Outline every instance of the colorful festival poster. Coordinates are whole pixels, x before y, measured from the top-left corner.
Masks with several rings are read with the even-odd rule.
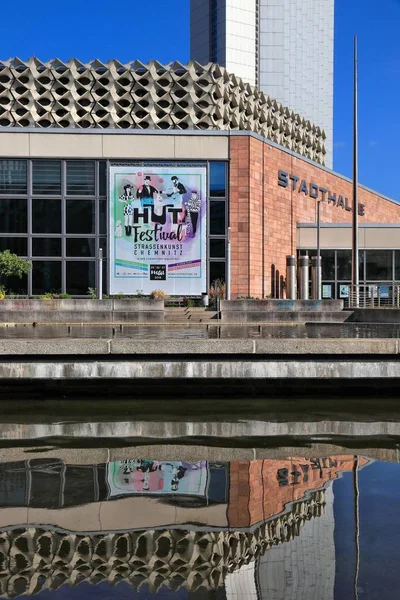
[[[173,461],[131,460],[109,462],[108,467],[107,478],[110,491],[110,497],[141,494],[160,495],[167,494],[205,496],[207,487],[208,470],[206,461],[193,462]]]
[[[157,288],[171,295],[199,295],[206,290],[206,213],[207,209],[206,186],[206,167],[155,167],[111,166],[109,175],[110,193],[109,237],[110,241],[110,294],[135,294],[139,292],[149,294]]]

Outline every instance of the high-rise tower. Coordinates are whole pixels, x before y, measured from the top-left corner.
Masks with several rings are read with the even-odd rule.
[[[334,29],[334,0],[245,0],[191,0],[191,59],[201,63],[216,62],[263,91],[292,110],[324,129],[326,134],[326,165],[332,167],[333,119],[333,51]]]

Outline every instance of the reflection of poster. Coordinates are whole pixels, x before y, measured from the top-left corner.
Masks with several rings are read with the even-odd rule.
[[[340,298],[349,298],[349,285],[340,285]]]
[[[199,295],[206,290],[206,167],[155,167],[111,166],[109,175],[110,189],[110,293],[135,294],[139,291],[147,295],[157,288],[169,294]]]
[[[193,462],[173,461],[129,460],[113,462],[108,464],[108,473],[107,477],[110,490],[110,497],[122,495],[149,494],[160,495],[164,494],[205,496],[207,484],[208,470],[206,461]]]

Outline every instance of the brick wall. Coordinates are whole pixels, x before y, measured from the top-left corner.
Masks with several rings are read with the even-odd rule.
[[[297,223],[316,222],[316,199],[298,192],[299,182],[296,190],[292,190],[292,181],[287,188],[278,186],[278,171],[282,170],[305,180],[308,184],[312,182],[348,199],[350,207],[352,203],[352,183],[303,160],[250,136],[231,136],[230,141],[230,216],[231,238],[231,296],[282,297],[282,282],[286,275],[286,255],[296,253]],[[359,223],[400,223],[400,206],[385,199],[378,195],[360,188],[359,202],[365,205],[365,216],[359,216]],[[349,223],[352,219],[352,212],[330,204],[326,200],[321,203],[321,223]]]

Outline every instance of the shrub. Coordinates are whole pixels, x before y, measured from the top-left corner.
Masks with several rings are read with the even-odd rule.
[[[4,286],[0,286],[0,300],[5,299],[6,295],[6,291]]]
[[[89,287],[87,292],[89,297],[92,299],[98,299],[98,297],[97,290],[95,288]]]
[[[156,289],[152,291],[150,295],[150,298],[155,299],[166,299],[170,296],[167,293],[162,290],[158,289]]]
[[[21,278],[30,272],[32,268],[32,262],[17,256],[18,255],[11,253],[9,249],[0,252],[0,279],[6,277],[16,277]]]

